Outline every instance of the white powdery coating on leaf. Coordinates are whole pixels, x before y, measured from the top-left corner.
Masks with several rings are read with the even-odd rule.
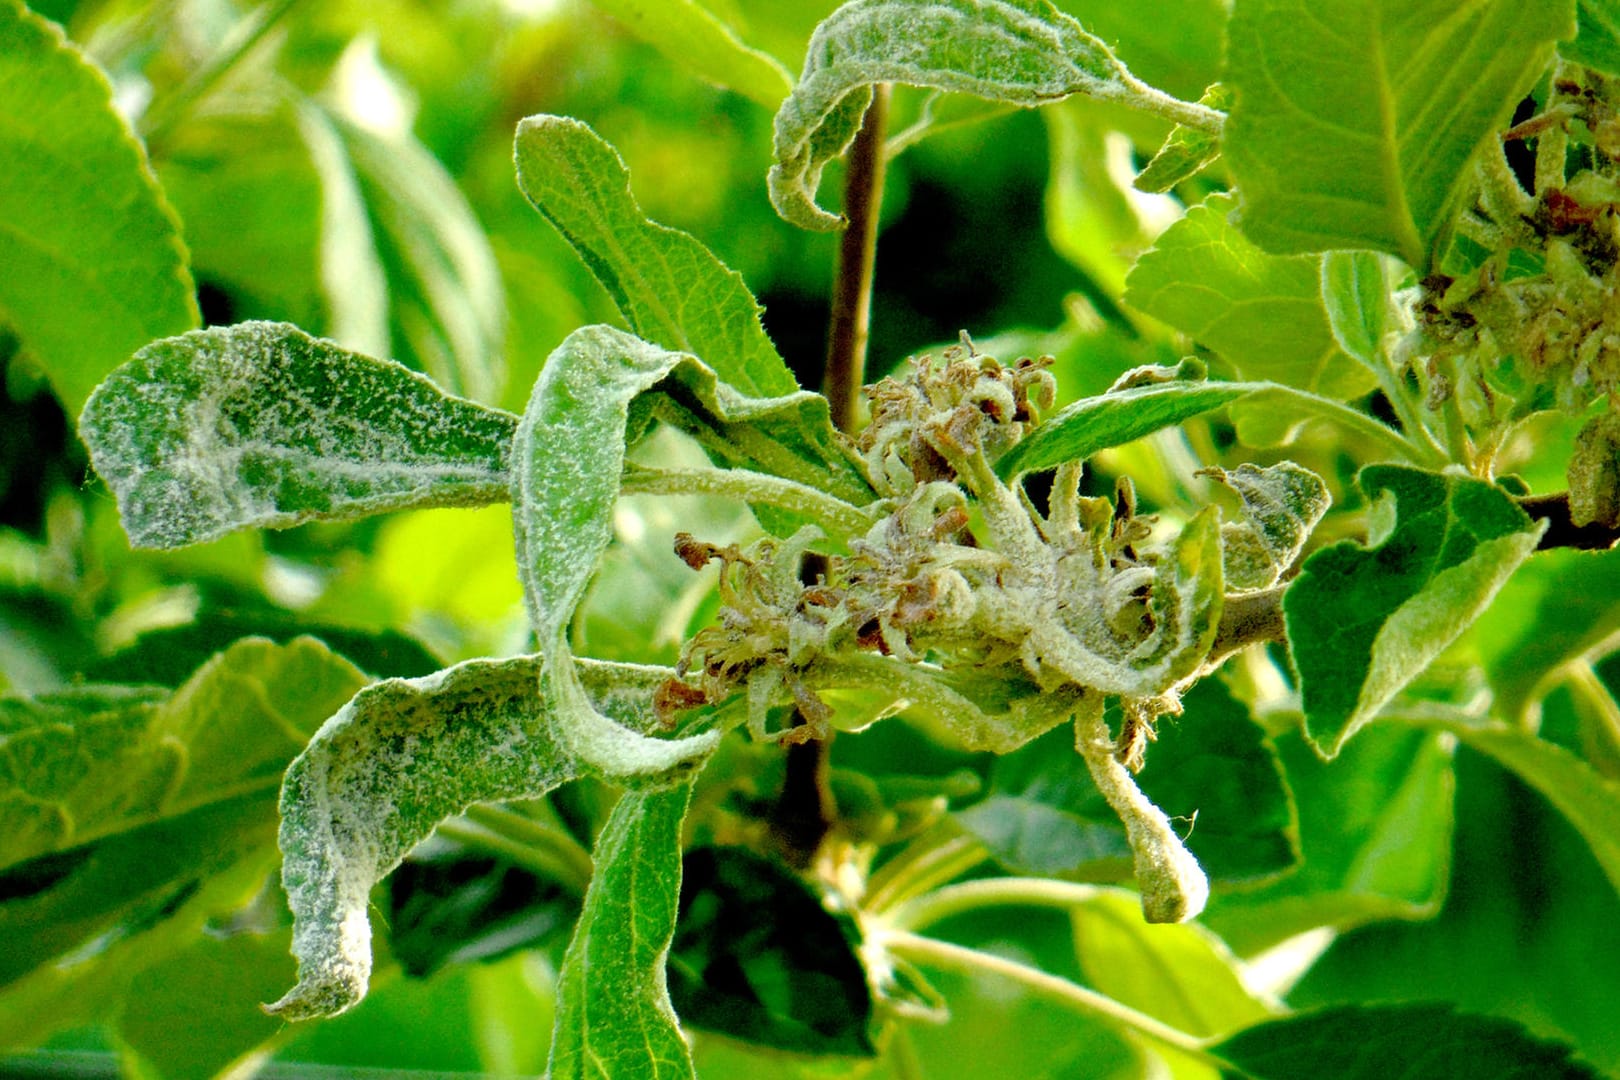
[[[295,918],[293,952],[299,961],[299,984],[268,1010],[289,1019],[334,1015],[354,1005],[364,995],[371,968],[370,933],[366,913],[370,890],[443,820],[480,801],[537,796],[586,772],[586,765],[557,739],[558,731],[538,693],[539,656],[469,661],[420,679],[392,679],[366,687],[324,725],[288,770],[281,794],[283,881]],[[671,669],[585,662],[578,665],[584,695],[635,738],[658,723],[652,705],[655,687],[674,674]]]
[[[198,331],[150,344],[100,385],[87,404],[80,428],[97,471],[113,490],[133,545],[166,549],[209,540],[242,527],[286,527],[315,518],[348,518],[403,507],[480,504],[505,499],[510,445],[517,418],[444,394],[428,380],[396,363],[359,356],[284,324],[246,323],[235,327]]]
[[[555,737],[596,771],[611,779],[673,782],[714,748],[717,732],[669,742],[645,738],[598,712],[585,697],[566,638],[568,627],[612,534],[612,518],[624,466],[625,432],[630,402],[691,357],[658,348],[615,328],[592,325],[573,333],[549,356],[519,427],[515,445],[512,495],[519,567],[532,623],[547,656],[539,684],[548,709],[554,713]]]
[[[1127,97],[1126,71],[1104,44],[1045,0],[856,0],[841,7],[819,25],[810,42],[801,80],[776,115],[774,157],[769,183],[772,203],[784,218],[803,227],[824,230],[837,228],[842,220],[817,208],[813,198],[826,162],[841,154],[858,128],[865,108],[850,108],[849,95],[875,83],[890,82],[973,95],[988,100],[1030,107],[1083,92],[1106,99]]]

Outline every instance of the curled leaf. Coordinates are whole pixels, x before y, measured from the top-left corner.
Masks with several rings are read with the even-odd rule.
[[[267,1011],[295,1020],[341,1013],[363,997],[372,967],[367,909],[369,890],[442,821],[478,801],[538,796],[591,770],[561,737],[561,727],[538,691],[539,657],[500,660],[472,660],[419,679],[390,679],[365,688],[325,723],[287,771],[281,795],[283,881],[295,919],[293,951],[299,962],[299,983]],[[672,673],[667,669],[580,661],[575,668],[590,707],[630,732],[655,729],[654,692]]]
[[[1268,588],[1276,583],[1299,555],[1312,530],[1332,504],[1323,481],[1309,470],[1286,460],[1271,466],[1260,467],[1246,463],[1231,471],[1214,468],[1201,472],[1239,494],[1243,522],[1222,525],[1225,585],[1231,591],[1248,591]]]
[[[566,640],[569,625],[612,535],[612,513],[620,491],[630,403],[690,357],[659,348],[612,327],[592,326],[574,332],[549,356],[517,433],[511,488],[519,567],[531,620],[545,654],[539,683],[561,747],[610,779],[666,781],[690,770],[715,744],[717,732],[668,741],[646,738],[593,708]]]
[[[824,20],[812,36],[800,81],[778,112],[775,121],[775,162],[768,178],[772,203],[783,218],[802,227],[822,231],[840,228],[842,219],[819,208],[813,200],[825,165],[844,151],[860,126],[873,83],[890,82],[973,95],[987,100],[1018,106],[1036,106],[1080,93],[1107,99],[1127,99],[1136,83],[1106,45],[1046,0],[853,0]]]

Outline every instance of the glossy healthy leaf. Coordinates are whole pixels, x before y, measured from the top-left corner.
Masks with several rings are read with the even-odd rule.
[[[1236,199],[1223,193],[1205,200],[1160,235],[1153,248],[1142,255],[1127,278],[1126,303],[1165,322],[1222,355],[1243,378],[1272,381],[1334,398],[1350,398],[1372,386],[1372,374],[1344,354],[1334,337],[1322,299],[1320,256],[1278,256],[1261,250],[1228,221]]]
[[[1620,783],[1597,772],[1592,766],[1564,748],[1521,729],[1498,724],[1480,724],[1436,718],[1415,718],[1415,722],[1452,732],[1464,744],[1492,758],[1547,798],[1580,834],[1614,887],[1620,892]]]
[[[1107,100],[1130,101],[1140,86],[1102,42],[1044,0],[852,0],[820,23],[811,39],[800,80],[775,117],[775,156],[769,180],[772,203],[783,218],[806,229],[838,229],[841,219],[820,209],[813,200],[826,164],[844,150],[860,126],[873,83],[888,82],[962,93],[1017,106],[1034,106],[1082,93]]]
[[[591,0],[594,6],[618,19],[628,29],[676,61],[712,83],[735,91],[773,111],[792,89],[791,76],[775,58],[743,43],[733,30],[695,0]]]
[[[294,950],[300,961],[299,984],[270,1009],[290,1020],[329,1015],[348,1009],[363,996],[372,963],[366,914],[370,889],[443,820],[477,801],[537,796],[590,770],[565,742],[560,724],[538,693],[541,662],[536,656],[511,659],[468,661],[422,679],[385,681],[366,688],[329,719],[287,771],[282,790],[280,842],[284,858],[282,878],[295,917]],[[667,669],[579,662],[576,676],[591,708],[602,711],[627,732],[654,728],[653,691],[673,674]]]
[[[766,396],[791,394],[799,387],[762,328],[759,306],[739,276],[691,235],[647,220],[631,193],[629,172],[616,151],[579,120],[543,115],[527,117],[518,126],[515,154],[519,185],[530,202],[556,227],[605,288],[636,335],[665,349],[690,353],[711,366],[724,382],[749,395]]]
[[[1453,819],[1452,752],[1436,735],[1395,724],[1372,727],[1346,746],[1333,762],[1323,762],[1297,730],[1274,738],[1298,815],[1300,866],[1294,873],[1255,888],[1217,895],[1202,920],[1244,956],[1320,926],[1345,929],[1376,920],[1432,918],[1445,895],[1451,858]]]
[[[1207,679],[1187,693],[1181,719],[1164,719],[1138,779],[1143,792],[1169,816],[1193,823],[1185,843],[1216,883],[1261,880],[1290,868],[1297,860],[1294,813],[1275,755],[1244,707],[1216,682]],[[955,815],[962,825],[981,839],[1003,865],[1016,872],[1096,879],[1114,878],[1130,866],[1130,851],[1121,825],[1077,761],[1071,739],[1055,732],[1014,753],[1000,756],[992,767],[990,796]]]
[[[1547,1080],[1602,1080],[1602,1074],[1575,1057],[1567,1045],[1535,1038],[1517,1023],[1497,1017],[1457,1013],[1447,1004],[1411,1004],[1407,1005],[1343,1006],[1280,1018],[1251,1027],[1215,1046],[1213,1051],[1254,1080],[1312,1080],[1329,1075],[1339,1080],[1385,1080],[1393,1076],[1466,1076],[1480,1080],[1516,1080],[1530,1076]]]
[[[1578,33],[1573,41],[1566,41],[1560,44],[1559,51],[1564,58],[1574,63],[1594,68],[1609,75],[1620,75],[1620,7],[1612,0],[1577,0]]]
[[[356,355],[283,324],[247,323],[154,342],[106,379],[88,402],[80,425],[97,471],[113,489],[132,545],[167,549],[209,540],[244,527],[286,527],[316,518],[340,519],[411,507],[480,504],[505,500],[515,417],[443,394],[431,381],[397,364]]]
[[[1239,495],[1241,520],[1222,525],[1225,586],[1230,591],[1265,589],[1275,584],[1298,557],[1310,535],[1332,503],[1324,482],[1314,473],[1288,460],[1262,468],[1245,462],[1229,472],[1215,467],[1201,472]]]
[[[0,326],[9,324],[48,377],[70,414],[75,416],[97,382],[148,340],[189,330],[199,320],[176,220],[151,174],[145,154],[114,107],[109,81],[53,24],[29,11],[19,0],[0,0],[0,115],[7,117],[0,139],[0,232],[5,248],[5,273],[0,276]]]
[[[515,446],[512,495],[519,567],[531,622],[546,657],[540,673],[541,692],[562,748],[594,770],[612,778],[662,781],[691,767],[714,746],[718,733],[712,732],[671,741],[649,739],[596,712],[585,695],[569,645],[568,630],[589,583],[612,538],[612,516],[619,492],[630,403],[687,359],[607,326],[576,330],[548,358],[519,429]]]
[[[855,950],[858,931],[848,917],[834,916],[798,877],[772,861],[741,847],[703,848],[689,853],[683,863],[680,914],[669,963],[670,995],[685,1025],[716,1031],[736,1039],[801,1054],[875,1055],[869,1032],[874,1007],[865,971]]]
[[[1368,415],[1342,403],[1292,387],[1267,386],[1233,402],[1229,414],[1240,441],[1249,446],[1262,448],[1286,445],[1293,442],[1302,427],[1313,422],[1331,424],[1343,436],[1353,437],[1372,461],[1388,460],[1410,462],[1418,460],[1416,450],[1399,432]]]
[[[597,1080],[690,1078],[694,1075],[690,1055],[670,1001],[664,964],[675,930],[681,886],[681,829],[692,791],[688,784],[661,791],[624,793],[599,835],[594,852],[596,868],[580,920],[558,976],[558,1007],[548,1074],[551,1080]]]
[[[1031,433],[994,463],[997,473],[1005,479],[1050,468],[1065,462],[1084,460],[1099,451],[1141,438],[1238,400],[1261,387],[1254,384],[1209,382],[1198,380],[1174,380],[1116,390],[1074,402],[1042,422]]]
[[[319,724],[365,683],[360,671],[311,638],[298,638],[285,646],[248,638],[211,660],[172,695],[153,688],[82,687],[36,698],[0,698],[0,867],[75,847],[256,791],[274,791],[284,768]]]
[[[1565,549],[1541,552],[1516,573],[1504,586],[1469,634],[1495,694],[1497,716],[1518,723],[1557,670],[1594,648],[1620,628],[1620,550],[1594,552]]]
[[[1089,985],[1110,997],[1185,1032],[1202,1037],[1222,1034],[1270,1018],[1275,1010],[1256,998],[1242,983],[1235,957],[1216,936],[1197,924],[1159,925],[1145,923],[1136,895],[1119,890],[1099,889],[1094,896],[1073,907],[1072,914],[1077,959]]]
[[[1241,0],[1229,26],[1227,80],[1237,97],[1222,138],[1225,155],[1243,198],[1243,232],[1265,249],[1283,254],[1367,247],[1396,254],[1421,273],[1432,266],[1470,176],[1469,162],[1484,140],[1503,124],[1552,56],[1553,43],[1574,36],[1574,0],[1530,4],[1491,0],[1460,6],[1445,0],[1352,0],[1325,8],[1295,0]]]
[[[1290,650],[1299,676],[1307,733],[1321,753],[1330,756],[1479,616],[1511,574],[1534,550],[1545,525],[1537,526],[1502,490],[1480,480],[1391,465],[1365,467],[1357,481],[1376,506],[1367,547],[1347,539],[1315,552],[1283,597]]]

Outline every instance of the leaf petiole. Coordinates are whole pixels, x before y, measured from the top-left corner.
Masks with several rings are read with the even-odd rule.
[[[920,965],[970,975],[991,974],[1016,982],[1035,996],[1072,1011],[1127,1030],[1166,1047],[1188,1055],[1216,1069],[1230,1069],[1229,1065],[1209,1050],[1204,1041],[1084,986],[1007,958],[898,929],[883,928],[873,932],[873,942],[889,952]]]
[[[811,517],[836,539],[844,539],[865,534],[880,515],[858,507],[804,483],[746,469],[661,469],[629,464],[625,468],[620,489],[622,494],[712,495],[789,510]]]

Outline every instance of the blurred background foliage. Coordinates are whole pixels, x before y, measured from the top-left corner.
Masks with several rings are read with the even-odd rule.
[[[206,324],[277,319],[419,368],[458,393],[520,412],[545,355],[575,327],[617,319],[605,293],[514,185],[511,136],[519,118],[541,111],[579,117],[620,150],[647,216],[693,233],[740,273],[764,304],[766,328],[807,387],[820,378],[835,241],[780,222],[765,197],[773,109],[765,101],[706,83],[685,54],[638,33],[637,3],[575,0],[268,0],[260,7],[223,0],[37,0],[105,71],[182,223]],[[316,633],[371,674],[423,674],[453,660],[529,650],[506,508],[425,512],[231,538],[177,553],[131,552],[61,408],[14,337],[0,339],[0,691],[45,692],[86,680],[178,684],[210,655],[241,636]],[[1344,926],[1269,962],[1261,982],[1281,994],[1325,947],[1289,1001],[1442,998],[1521,1019],[1611,1068],[1620,1065],[1620,964],[1620,904],[1570,827],[1495,766],[1434,737],[1369,732],[1334,773],[1319,766],[1281,720],[1271,725],[1298,804],[1303,846],[1332,854],[1311,869],[1316,908],[1301,887],[1265,883],[1221,895],[1207,919],[1243,955],[1259,953],[1284,919]],[[553,970],[578,909],[581,885],[491,853],[488,831],[465,822],[443,832],[377,892],[379,971],[365,1004],[336,1021],[290,1029],[256,1010],[292,981],[285,907],[261,878],[243,887],[239,913],[106,980],[101,1000],[54,1011],[44,990],[0,997],[0,1036],[25,1052],[0,1066],[9,1075],[207,1076],[274,1057],[271,1075],[536,1074],[545,1066]],[[1134,365],[1176,362],[1190,343],[1121,301],[1126,270],[1183,209],[1224,186],[1220,165],[1160,197],[1133,192],[1129,180],[1166,132],[1164,123],[1081,100],[1019,113],[898,91],[873,313],[871,377],[968,333],[991,355],[1054,354],[1062,400],[1099,392]],[[913,1025],[864,1075],[1127,1077],[1147,1069],[1141,1048],[989,982],[940,978],[954,1021]],[[628,499],[619,512],[617,542],[577,628],[583,653],[662,663],[712,610],[712,572],[694,575],[668,548],[677,527],[720,543],[749,534],[748,515],[711,501]],[[986,759],[945,749],[916,728],[887,725],[836,742],[833,780],[853,840],[878,847],[926,828],[959,828],[943,809],[966,807],[995,780]],[[1143,79],[1192,100],[1221,74],[1223,0],[1161,0],[1151,11],[1101,0],[1063,1]],[[1234,452],[1233,427],[1219,418],[1105,454],[1088,483],[1103,492],[1128,471],[1148,508],[1175,514],[1210,498],[1198,466],[1282,457],[1280,450]],[[759,812],[782,782],[777,751],[733,742],[698,792],[693,829],[703,843],[764,845]],[[793,73],[831,0],[710,0],[702,6],[749,44]],[[1088,981],[1068,920],[1056,916],[953,925],[952,937]],[[856,1065],[776,1055],[700,1031],[695,1054],[704,1078],[833,1075]],[[582,783],[521,812],[585,850],[613,795]],[[1287,450],[1349,497],[1353,458],[1336,436],[1305,427]],[[1588,699],[1560,692],[1546,704],[1577,744]],[[1230,672],[1236,689],[1287,669],[1278,653]],[[695,451],[671,438],[639,450],[665,460]],[[692,957],[716,945],[693,929]]]

